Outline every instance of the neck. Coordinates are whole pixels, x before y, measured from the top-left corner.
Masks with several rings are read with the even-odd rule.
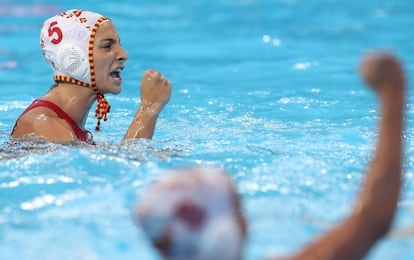
[[[56,87],[54,87],[46,94],[42,98],[53,102],[66,112],[70,116],[72,117],[79,126],[84,127],[85,122],[92,105],[97,98],[96,93],[90,88],[80,86],[75,84],[67,83],[58,83]]]

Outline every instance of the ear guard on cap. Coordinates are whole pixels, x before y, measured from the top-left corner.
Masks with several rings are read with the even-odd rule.
[[[87,56],[81,48],[76,45],[72,44],[66,44],[58,48],[57,57],[57,61],[56,65],[60,71],[65,71],[70,77],[75,78],[85,78],[89,72],[89,62]]]

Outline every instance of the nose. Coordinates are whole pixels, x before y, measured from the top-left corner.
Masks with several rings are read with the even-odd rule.
[[[119,49],[118,61],[120,61],[125,62],[128,58],[128,54],[122,46],[120,44]]]

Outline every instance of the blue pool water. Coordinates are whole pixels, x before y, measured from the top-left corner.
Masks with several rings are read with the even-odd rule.
[[[357,65],[362,54],[372,49],[383,48],[392,49],[403,61],[409,77],[414,78],[414,3],[410,0],[351,0],[339,4],[333,0],[286,0],[264,1],[255,0],[165,1],[84,1],[75,6],[72,1],[32,0],[0,0],[0,259],[157,259],[140,230],[136,228],[130,217],[131,207],[146,186],[161,176],[164,169],[197,164],[217,165],[230,171],[243,200],[244,208],[250,223],[245,259],[259,259],[271,255],[283,255],[296,250],[349,213],[373,147],[378,116],[375,97],[363,85],[357,75]],[[39,144],[16,144],[9,142],[9,133],[17,117],[32,100],[44,94],[52,83],[51,70],[42,57],[38,43],[39,29],[43,20],[57,12],[75,7],[97,11],[112,18],[121,36],[123,45],[129,54],[121,95],[107,97],[112,106],[109,121],[103,124],[102,131],[93,135],[99,144],[97,148]],[[377,245],[366,259],[414,259],[414,233],[398,232],[414,224],[414,202],[413,97],[410,90],[408,95],[404,187],[392,233]],[[160,70],[173,84],[172,99],[160,116],[153,141],[120,142],[140,102],[138,87],[141,75],[146,68]],[[96,122],[91,114],[86,126],[92,130]]]

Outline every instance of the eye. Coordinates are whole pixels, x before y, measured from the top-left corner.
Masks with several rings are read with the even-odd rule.
[[[102,41],[100,46],[102,46],[100,47],[106,51],[111,51],[115,43],[116,42],[112,39],[107,39],[103,41]]]
[[[112,49],[112,44],[106,44],[102,46],[103,49],[109,51]]]

